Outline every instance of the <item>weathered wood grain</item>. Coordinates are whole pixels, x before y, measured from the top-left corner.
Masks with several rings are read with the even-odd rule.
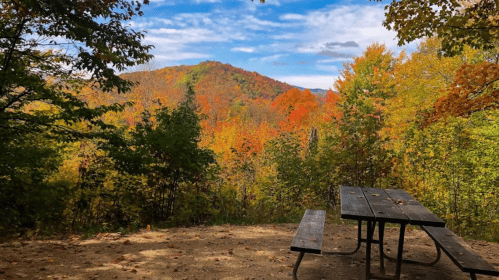
[[[444,227],[446,223],[437,216],[431,212],[417,201],[409,194],[406,191],[397,189],[385,189],[386,194],[387,193],[394,203],[398,205],[398,206],[410,220],[410,225],[425,225],[439,227]]]
[[[376,221],[380,221],[390,223],[397,223],[406,224],[410,222],[410,220],[402,211],[392,200],[387,193],[383,189],[373,188],[361,188],[370,206],[372,211],[375,216]]]
[[[291,244],[290,250],[308,253],[321,254],[321,250],[323,241],[323,234],[325,219],[325,210],[315,210],[307,209],[300,223],[299,227],[295,236]]]
[[[356,187],[340,186],[341,210],[341,218],[345,219],[368,220],[374,220],[374,216],[361,188],[360,187]]]

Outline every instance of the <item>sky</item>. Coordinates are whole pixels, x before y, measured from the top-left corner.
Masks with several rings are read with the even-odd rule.
[[[143,7],[144,15],[124,23],[137,31],[147,31],[143,43],[155,46],[151,52],[155,57],[150,66],[156,68],[183,65],[193,65],[208,60],[230,64],[248,71],[254,71],[277,80],[296,86],[326,89],[333,88],[334,81],[340,74],[344,63],[352,62],[354,57],[362,54],[366,47],[376,42],[384,44],[397,55],[403,48],[409,52],[416,49],[415,44],[398,47],[394,31],[389,31],[381,25],[384,18],[384,6],[391,1],[386,0],[382,3],[366,0],[327,0],[268,0],[263,4],[258,0],[253,1],[247,0],[150,0],[150,4]]]

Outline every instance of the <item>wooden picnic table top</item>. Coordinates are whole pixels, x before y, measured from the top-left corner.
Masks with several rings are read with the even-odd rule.
[[[417,201],[409,194],[403,190],[397,189],[388,189],[366,188],[341,186],[340,190],[341,202],[341,218],[384,222],[417,225],[424,226],[445,227],[445,222],[432,213]]]

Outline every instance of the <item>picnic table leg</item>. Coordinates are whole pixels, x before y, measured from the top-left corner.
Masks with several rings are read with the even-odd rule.
[[[369,280],[371,277],[370,267],[371,255],[371,245],[373,237],[374,229],[375,222],[367,221],[367,232],[366,237],[367,241],[366,248],[366,280]]]
[[[303,257],[305,253],[306,252],[300,252],[300,253],[296,262],[293,269],[293,280],[297,280],[297,274],[298,268],[300,265]]]
[[[381,275],[385,275],[384,258],[383,247],[384,233],[385,223],[380,221],[379,224],[379,247],[380,265],[380,271]]]
[[[476,275],[476,274],[472,272],[471,274],[470,272],[470,276],[472,280],[477,280]]]
[[[396,269],[395,280],[399,280],[400,279],[401,267],[402,261],[403,249],[405,230],[406,224],[401,224],[400,229],[399,241],[398,246],[397,261],[396,265]]]

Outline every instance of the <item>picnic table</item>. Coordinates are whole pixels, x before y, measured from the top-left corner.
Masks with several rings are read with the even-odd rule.
[[[325,210],[307,210],[301,222],[296,235],[291,244],[291,250],[301,252],[293,270],[293,278],[297,279],[296,273],[305,253],[329,255],[344,255],[355,254],[360,248],[362,243],[366,243],[366,279],[400,279],[402,261],[428,266],[434,265],[439,261],[442,249],[457,266],[464,272],[469,273],[472,279],[476,279],[476,274],[482,274],[494,276],[499,276],[499,272],[474,251],[460,238],[445,227],[445,222],[432,213],[404,190],[396,189],[384,189],[341,186],[340,190],[341,202],[341,219],[358,220],[358,236],[356,248],[351,252],[322,251],[322,233],[324,228]],[[437,253],[436,259],[430,262],[422,262],[403,258],[403,252],[405,229],[407,225],[413,225],[420,226],[435,242]],[[388,257],[384,251],[384,231],[386,223],[398,224],[400,229],[398,242],[397,257]],[[371,273],[371,244],[379,244],[379,274]],[[385,275],[385,258],[396,262],[395,275]],[[367,222],[366,238],[362,238],[362,220]],[[378,226],[378,240],[373,239],[376,222]]]
[[[358,220],[361,229],[361,221],[367,221],[366,246],[366,279],[400,279],[405,229],[407,224],[422,226],[444,227],[446,223],[432,213],[403,190],[351,187],[342,186],[340,189],[341,205],[341,218]],[[384,252],[384,231],[386,223],[399,224],[400,226],[395,276],[391,277],[385,276],[384,259],[386,255]],[[380,259],[380,275],[371,273],[371,243],[375,243],[379,245]],[[378,240],[373,240],[373,235],[376,223],[378,223],[378,229],[379,235]],[[358,239],[362,242],[362,238]]]

